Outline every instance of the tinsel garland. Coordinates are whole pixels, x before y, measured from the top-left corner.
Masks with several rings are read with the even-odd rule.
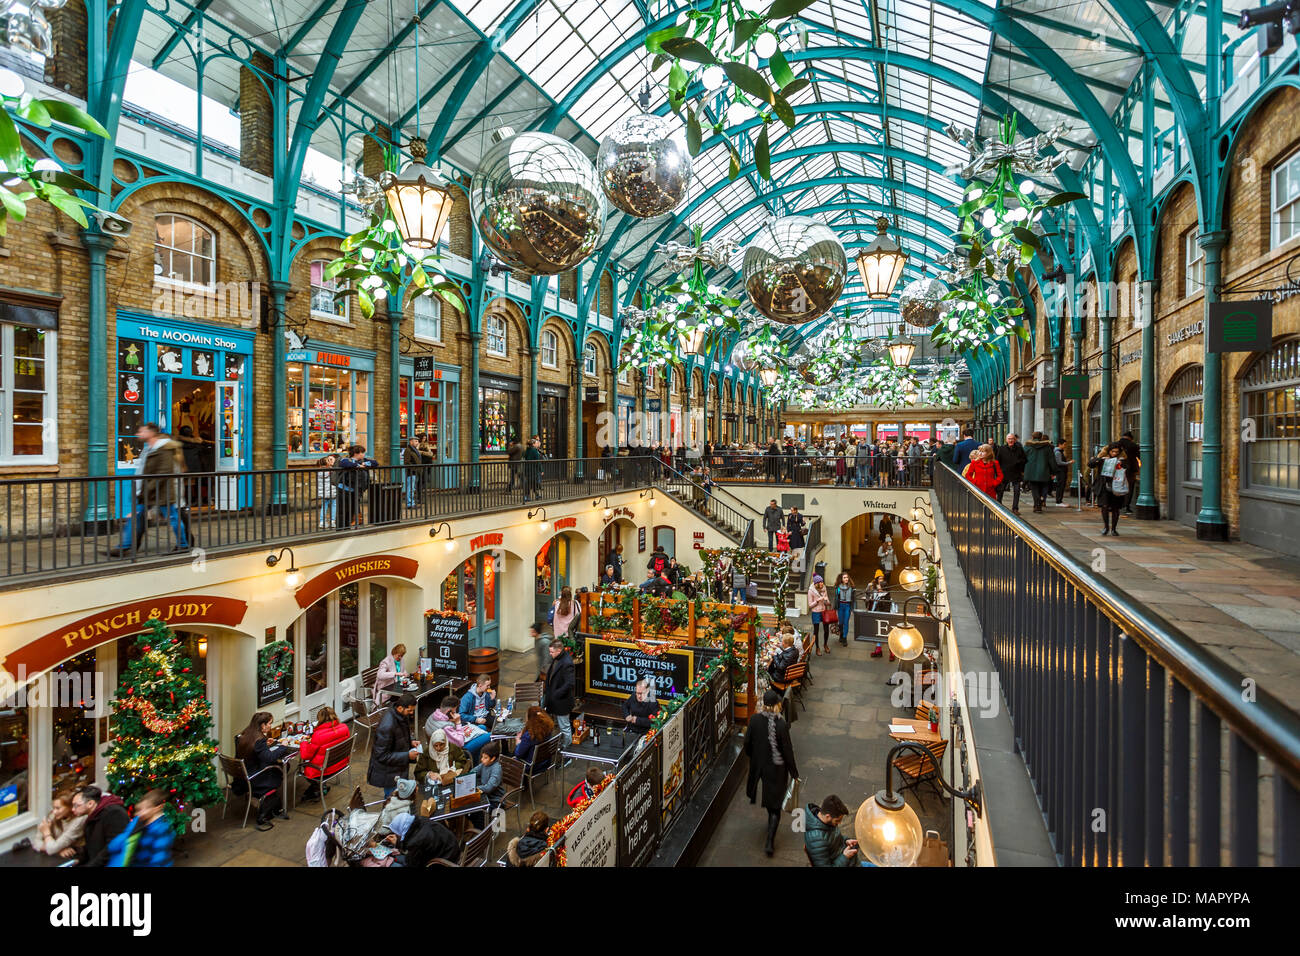
[[[143,725],[151,732],[161,734],[170,734],[181,728],[202,709],[198,700],[191,701],[173,718],[160,717],[152,702],[136,697],[128,697],[117,702],[122,708],[138,711]]]

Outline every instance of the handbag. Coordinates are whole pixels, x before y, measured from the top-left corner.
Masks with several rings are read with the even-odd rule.
[[[827,609],[821,612],[821,620],[826,623],[833,623],[838,621],[838,615],[836,611],[829,609]]]
[[[788,783],[782,806],[784,813],[792,813],[800,804],[800,794],[801,782],[800,778],[792,777]]]
[[[748,584],[746,590],[748,597],[752,599],[758,597],[758,584],[752,580]]]

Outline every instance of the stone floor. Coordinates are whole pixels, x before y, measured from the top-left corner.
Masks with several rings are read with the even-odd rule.
[[[911,716],[912,708],[899,709],[891,705],[891,689],[885,682],[896,666],[888,663],[888,656],[870,659],[871,644],[851,641],[847,649],[833,642],[830,655],[812,658],[813,684],[805,689],[806,710],[801,710],[791,729],[792,746],[802,779],[802,802],[820,802],[827,794],[837,794],[851,810],[842,828],[846,838],[853,835],[852,814],[863,800],[882,788],[886,754],[891,744],[885,725],[892,716]],[[777,835],[775,856],[769,859],[763,851],[767,814],[761,805],[750,805],[742,784],[700,862],[700,866],[808,866],[801,836],[787,823]],[[934,828],[951,845],[950,805],[922,787],[922,805],[911,791],[905,796],[927,829]],[[807,627],[806,618],[796,626]]]
[[[1300,560],[1238,541],[1216,542],[1197,540],[1194,530],[1174,521],[1144,521],[1122,515],[1117,538],[1104,536],[1098,510],[1048,506],[1043,514],[1034,514],[1026,495],[1020,516],[1088,567],[1094,567],[1099,547],[1106,563],[1099,574],[1202,643],[1211,652],[1293,707],[1300,701]]]

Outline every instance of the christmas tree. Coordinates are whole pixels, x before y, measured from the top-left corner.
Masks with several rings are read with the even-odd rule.
[[[178,835],[184,831],[193,808],[213,803],[221,797],[213,760],[219,748],[210,735],[212,721],[203,678],[195,672],[190,658],[181,655],[182,641],[160,620],[150,620],[147,631],[138,636],[135,644],[141,656],[121,672],[112,721],[106,771],[109,789],[129,806],[147,791],[156,787],[169,796],[168,814]]]

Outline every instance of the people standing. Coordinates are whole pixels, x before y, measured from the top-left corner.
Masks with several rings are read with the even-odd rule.
[[[994,498],[1003,483],[1003,473],[996,459],[992,444],[979,445],[973,453],[970,463],[965,467],[963,474],[976,488],[989,497]]]
[[[780,716],[781,695],[772,688],[764,693],[762,707],[748,722],[743,748],[749,760],[746,794],[752,804],[757,801],[759,782],[762,786],[761,802],[768,814],[766,841],[763,851],[770,857],[774,852],[774,839],[781,822],[783,805],[788,781],[792,778],[799,779],[786,720]]]
[[[610,562],[613,568],[614,577],[616,582],[623,583],[623,546],[620,544],[615,546],[614,550],[610,558]]]
[[[575,698],[575,666],[566,646],[559,640],[554,640],[547,649],[552,659],[546,675],[541,706],[552,716],[564,737],[566,745],[572,741],[571,722],[570,715],[573,709]]]
[[[854,460],[856,487],[861,488],[867,487],[869,482],[871,461],[873,449],[869,440],[865,436],[856,446]]]
[[[1018,515],[1022,480],[1023,482],[1028,453],[1015,434],[1008,433],[1004,444],[996,447],[995,456],[1002,473],[1002,481],[997,490],[996,496],[1000,504],[1004,503],[1005,492],[1009,486],[1012,491],[1012,512]]]
[[[854,583],[848,571],[842,571],[837,582],[835,593],[836,605],[840,630],[839,644],[847,647],[848,641],[849,628],[852,617],[854,590]]]
[[[423,461],[420,449],[420,441],[418,437],[412,436],[402,451],[402,464],[405,470],[404,479],[404,486],[406,506],[412,508],[416,507]]]
[[[786,529],[789,535],[789,545],[791,550],[796,550],[804,548],[806,544],[807,523],[796,505],[792,506],[786,520]]]
[[[897,554],[894,549],[892,537],[882,532],[877,553],[879,568],[883,573],[885,581],[889,583],[893,581],[893,573],[897,565]]]
[[[962,438],[955,446],[953,450],[952,466],[960,473],[964,471],[971,458],[971,453],[979,449],[979,444],[973,437],[973,430],[969,427],[964,427],[961,432]]]
[[[812,627],[814,639],[814,648],[819,657],[824,650],[829,654],[830,623],[837,615],[831,604],[831,598],[822,576],[815,574],[809,587],[807,594],[809,613],[812,619]],[[818,648],[817,639],[819,626],[822,633],[822,646]]]
[[[509,443],[507,450],[507,479],[506,492],[512,491],[517,483],[522,483],[520,475],[524,451],[522,443],[516,438]]]
[[[1063,500],[1065,491],[1069,484],[1070,473],[1073,460],[1070,454],[1069,443],[1066,439],[1059,439],[1056,443],[1054,452],[1057,466],[1055,493],[1055,502],[1058,507],[1066,506]]]
[[[358,444],[352,444],[347,447],[347,456],[338,462],[339,476],[337,483],[338,493],[338,527],[345,528],[361,524],[361,500],[370,483],[370,470],[378,467],[378,463],[373,459],[366,457],[366,448]]]
[[[553,605],[551,618],[552,632],[557,638],[567,635],[574,622],[578,619],[580,611],[579,603],[573,599],[572,587],[566,585],[561,590],[560,596]]]
[[[367,782],[372,786],[382,789],[386,800],[396,788],[396,780],[408,774],[411,762],[415,761],[419,755],[412,736],[411,721],[416,711],[416,699],[412,694],[404,693],[386,710],[375,732],[367,773]]]
[[[1089,464],[1098,470],[1096,481],[1095,496],[1103,518],[1103,536],[1109,535],[1118,536],[1118,521],[1131,484],[1128,457],[1118,442],[1112,442]]]
[[[542,495],[542,467],[543,456],[540,445],[540,439],[535,437],[530,440],[526,449],[523,454],[524,464],[524,502],[528,502],[530,494],[539,499]]]
[[[1035,431],[1024,447],[1026,458],[1023,475],[1030,484],[1033,498],[1033,513],[1042,513],[1047,495],[1055,475],[1055,452],[1051,443],[1041,431]]]
[[[1132,504],[1137,488],[1141,465],[1139,444],[1137,444],[1131,431],[1124,431],[1117,443],[1124,453],[1126,460],[1126,476],[1128,488],[1124,503],[1124,514],[1133,514]]]
[[[119,546],[107,549],[107,556],[118,557],[141,549],[147,531],[149,510],[155,509],[169,520],[175,536],[172,552],[189,551],[189,539],[179,506],[180,480],[175,476],[182,467],[183,452],[180,444],[161,434],[157,424],[151,422],[140,425],[135,435],[141,443],[140,455],[136,460],[136,478],[132,481],[133,511],[123,524]]]
[[[323,529],[335,527],[337,512],[337,490],[336,483],[338,475],[336,470],[338,455],[328,453],[316,462],[316,488],[319,501],[318,527]]]

